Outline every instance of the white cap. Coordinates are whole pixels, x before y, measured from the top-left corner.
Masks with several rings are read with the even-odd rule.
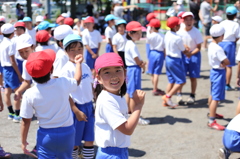
[[[223,19],[221,19],[223,18],[219,16],[215,16],[211,18],[213,19],[211,20],[213,20],[220,23]]]
[[[2,24],[1,31],[3,34],[9,34],[14,32],[14,26],[12,24],[8,23],[7,23],[3,25]]]
[[[65,18],[67,18],[71,16],[67,13],[62,13],[61,16]]]
[[[36,18],[36,22],[40,22],[44,21],[44,20],[43,16],[37,16]]]
[[[56,27],[54,31],[54,38],[57,40],[63,40],[67,35],[72,34],[73,34],[73,32],[72,28],[68,25],[61,25],[57,27]]]
[[[183,0],[177,0],[177,4],[182,4],[183,2]]]
[[[222,36],[225,32],[224,28],[219,24],[215,24],[211,27],[210,31],[210,35],[213,37],[218,37]]]
[[[113,0],[113,3],[116,4],[121,4],[122,2],[122,0]]]
[[[31,47],[33,45],[33,41],[30,35],[28,34],[23,34],[19,36],[17,40],[18,40],[16,49],[19,50],[27,47]]]
[[[194,16],[192,12],[185,12],[182,16],[181,15],[182,19],[188,16],[192,16],[194,19]]]
[[[0,21],[6,22],[6,18],[4,16],[0,16]]]

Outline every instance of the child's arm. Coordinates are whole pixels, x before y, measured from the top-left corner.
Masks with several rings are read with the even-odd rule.
[[[237,84],[240,88],[240,61],[238,61],[237,75]]]
[[[197,54],[201,49],[201,44],[197,44],[197,46],[193,51],[186,55],[190,58],[193,54],[194,55]]]
[[[30,87],[31,83],[31,81],[27,80],[23,80],[23,81],[21,85],[16,91],[14,96],[14,100],[16,100],[16,101],[21,99],[22,97],[23,92]]]
[[[83,121],[87,122],[87,116],[81,111],[77,108],[72,98],[69,96],[69,102],[72,110],[76,116],[76,117],[78,120],[79,121]]]
[[[82,74],[81,64],[83,61],[83,55],[79,54],[80,55],[76,55],[75,60],[76,65],[76,69],[74,78],[76,79],[77,83],[77,85],[79,85],[81,80]]]
[[[225,59],[221,62],[221,67],[225,67],[230,64],[230,62],[227,58]]]
[[[92,58],[95,58],[93,59],[97,58],[97,54],[94,53],[89,46],[90,45],[85,45],[85,47],[92,56]]]
[[[4,106],[2,100],[2,96],[0,94],[0,112],[4,110]]]
[[[113,49],[114,53],[117,53],[118,55],[117,46],[118,45],[113,45]]]
[[[145,68],[146,62],[144,62],[137,57],[134,58],[134,59],[137,65],[143,69],[142,73],[146,72],[145,71]]]
[[[15,59],[14,55],[11,55],[10,58],[12,66],[17,74],[20,82],[24,81],[23,80],[23,79],[19,70],[16,62]]]
[[[121,125],[118,127],[117,128],[119,131],[126,135],[132,135],[132,132],[133,134],[135,128],[136,128],[140,115],[142,107],[144,103],[145,97],[145,92],[140,90],[136,90],[134,93],[133,98],[134,104],[133,111],[131,115],[126,122]]]
[[[112,47],[113,47],[112,43],[112,39],[110,38],[108,38],[109,43],[111,46]]]
[[[97,56],[99,56],[99,52],[101,47],[101,43],[98,43],[98,47]]]
[[[29,152],[26,148],[28,144],[27,141],[27,137],[31,121],[31,119],[22,118],[21,127],[21,138],[22,146],[21,146],[24,153],[24,154],[28,154]]]

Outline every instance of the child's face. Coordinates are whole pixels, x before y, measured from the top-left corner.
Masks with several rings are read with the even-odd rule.
[[[81,54],[83,54],[83,48],[81,44],[80,43],[79,41],[77,44],[78,45],[73,46],[75,47],[69,47],[71,48],[67,51],[68,57],[69,55],[69,60],[73,62],[74,62],[76,55]]]
[[[142,31],[140,31],[142,30],[138,31],[132,34],[131,35],[132,40],[136,41],[140,40],[140,39],[142,36]]]
[[[31,29],[32,27],[32,22],[24,22],[26,26],[26,28]]]
[[[184,24],[185,24],[187,28],[191,28],[193,26],[194,22],[194,21],[193,17],[189,16],[185,18],[184,19]]]
[[[19,36],[25,33],[23,29],[19,27],[14,28],[16,29],[15,32],[16,35]]]
[[[85,27],[88,29],[92,30],[94,26],[94,23],[85,23]]]
[[[109,92],[114,94],[119,95],[119,91],[121,88],[125,80],[125,74],[126,74],[124,69],[122,68],[124,67],[116,66],[113,66],[109,67],[101,68],[100,72],[97,76],[99,83],[103,85],[104,89]]]
[[[213,20],[212,19],[212,24],[219,24],[217,21]]]
[[[124,24],[120,24],[119,26],[118,24],[118,32],[123,33],[125,32],[125,28]]]
[[[26,48],[25,48],[18,50],[21,57],[25,60],[27,60],[29,55],[31,55],[29,54],[35,51],[31,48],[33,47],[28,47]]]

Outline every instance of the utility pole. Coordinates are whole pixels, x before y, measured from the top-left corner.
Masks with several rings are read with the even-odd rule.
[[[27,16],[31,18],[32,18],[32,7],[31,6],[32,0],[27,0]]]
[[[70,6],[71,10],[71,18],[74,18],[72,19],[76,18],[76,0],[71,0],[71,8]]]
[[[45,14],[48,13],[48,16],[50,20],[51,18],[51,9],[50,0],[45,0]]]

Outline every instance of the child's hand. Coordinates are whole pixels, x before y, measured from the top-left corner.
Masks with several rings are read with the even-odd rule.
[[[82,63],[84,58],[83,59],[83,55],[81,54],[79,54],[75,56],[75,63]]]
[[[94,59],[95,59],[99,56],[97,54],[93,54],[92,57]]]
[[[145,73],[146,67],[146,62],[142,62],[141,66],[142,70],[142,73]]]
[[[238,76],[237,81],[237,86],[240,87],[240,78]]]
[[[17,101],[21,99],[22,97],[22,93],[21,93],[17,91],[16,91],[14,95],[14,100]]]
[[[0,102],[0,112],[4,110],[4,106],[2,102]]]
[[[27,148],[26,148],[28,144],[28,142],[26,140],[23,144],[22,142],[22,146],[21,146],[24,153],[25,154],[29,154],[30,153],[28,149],[27,151]]]
[[[23,82],[25,80],[20,76],[18,76],[20,82]]]
[[[75,112],[76,117],[78,121],[83,121],[87,122],[87,117],[83,112],[79,110],[80,111]]]
[[[141,90],[136,90],[133,95],[133,99],[135,103],[135,107],[133,108],[136,108],[137,107],[141,109],[144,103],[145,99],[145,92]]]

